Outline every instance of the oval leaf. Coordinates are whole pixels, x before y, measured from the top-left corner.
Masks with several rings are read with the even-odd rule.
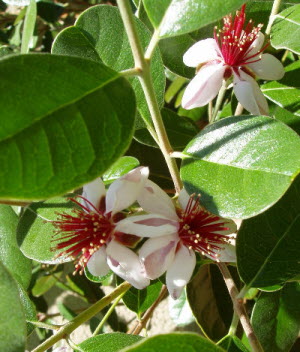
[[[183,152],[185,156],[182,163],[181,174],[185,187],[189,193],[200,193],[202,204],[211,212],[225,217],[238,218],[247,218],[260,213],[276,202],[284,193],[300,170],[300,140],[298,135],[283,123],[264,116],[237,116],[223,119],[207,127],[192,140]]]
[[[0,259],[16,280],[26,289],[28,288],[31,278],[31,261],[23,255],[18,246],[16,238],[16,232],[18,221],[18,217],[11,207],[7,205],[0,205]]]
[[[80,58],[51,55],[34,54],[9,57],[0,61],[0,102],[2,113],[0,133],[1,172],[0,179],[0,199],[43,199],[65,193],[94,179],[102,173],[125,152],[131,140],[134,125],[135,111],[135,100],[133,92],[126,80],[104,65]],[[10,167],[13,159],[14,167]]]
[[[139,162],[136,158],[129,156],[124,156],[119,159],[103,174],[102,178],[105,184],[109,184],[111,183],[122,176],[138,166],[139,166]]]

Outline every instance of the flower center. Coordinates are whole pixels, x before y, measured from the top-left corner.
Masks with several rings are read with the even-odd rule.
[[[55,251],[65,249],[57,256],[65,256],[73,258],[76,258],[75,272],[79,271],[81,272],[92,255],[96,251],[105,244],[110,241],[115,228],[114,219],[116,217],[121,218],[116,213],[112,218],[111,213],[105,214],[104,206],[97,208],[93,206],[93,204],[83,197],[80,197],[93,209],[92,212],[89,208],[72,198],[70,199],[81,209],[73,209],[74,215],[63,213],[58,214],[59,218],[53,224],[57,230],[55,232],[54,236],[61,235],[59,238],[53,238],[53,241],[60,241],[52,250]]]
[[[180,219],[179,221],[180,227],[178,232],[181,242],[190,249],[213,258],[218,262],[219,252],[223,245],[229,243],[230,239],[231,238],[221,233],[229,230],[229,229],[221,218],[211,214],[206,211],[200,206],[199,201],[200,196],[191,195],[185,211],[181,210],[179,215]]]
[[[230,66],[241,66],[261,60],[259,56],[266,46],[259,51],[252,55],[251,54],[252,44],[257,37],[262,27],[262,23],[255,27],[254,27],[251,19],[245,27],[244,26],[246,20],[245,11],[245,5],[242,5],[241,11],[237,11],[234,20],[231,14],[223,18],[223,27],[217,31],[216,27],[214,31],[214,37],[221,52],[225,63]]]

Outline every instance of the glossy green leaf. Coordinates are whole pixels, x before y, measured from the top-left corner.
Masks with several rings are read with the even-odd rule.
[[[117,352],[124,348],[133,344],[143,339],[141,336],[127,334],[118,332],[116,333],[102,334],[88,339],[83,342],[77,347],[81,348],[77,350],[80,352],[99,352],[101,347],[101,352]]]
[[[151,282],[149,286],[142,290],[137,289],[132,287],[129,291],[126,292],[122,299],[125,305],[131,310],[140,315],[148,309],[155,301],[158,297],[162,287],[162,283],[158,280],[156,280]]]
[[[43,295],[48,291],[58,282],[58,278],[61,276],[62,272],[57,272],[54,274],[52,274],[39,277],[36,281],[32,289],[32,292],[33,296],[38,297],[42,296]]]
[[[237,253],[237,261],[239,273],[243,281],[250,287],[263,287],[279,285],[295,277],[300,274],[300,244],[299,240],[300,224],[300,179],[299,175],[287,192],[275,205],[265,212],[253,218],[245,220],[242,224],[238,234],[236,247]]]
[[[205,352],[225,352],[222,348],[218,347],[208,340],[204,338],[199,335],[191,333],[172,333],[168,334],[157,335],[149,338],[144,339],[140,342],[131,347],[126,348],[121,350],[124,352],[157,352],[162,350],[162,346],[164,352]]]
[[[135,115],[135,103],[134,94],[127,81],[112,70],[98,63],[80,58],[43,54],[34,54],[30,55],[12,56],[0,61],[0,101],[2,112],[0,134],[1,172],[0,179],[0,199],[45,199],[74,189],[94,179],[102,173],[125,152],[131,140]],[[14,167],[10,167],[13,159]]]
[[[236,336],[227,336],[219,342],[218,343],[219,346],[223,348],[224,348],[225,351],[230,352],[250,352]]]
[[[16,282],[4,265],[0,261],[0,313],[0,352],[23,352],[25,349],[26,323],[24,314],[19,295],[18,287]]]
[[[223,119],[205,128],[191,141],[184,151],[184,157],[181,169],[181,174],[185,187],[189,193],[201,193],[201,203],[213,213],[232,218],[248,218],[264,211],[281,198],[300,170],[300,140],[298,135],[283,123],[268,117],[260,116],[237,116]]]
[[[211,339],[217,341],[226,335],[230,326],[233,314],[233,309],[231,300],[225,285],[224,280],[218,269],[215,265],[203,265],[193,279],[187,286],[187,295],[188,301],[197,323],[205,334]]]
[[[57,220],[57,213],[71,213],[74,206],[74,204],[66,198],[54,198],[45,202],[33,203],[25,210],[20,220],[17,230],[17,240],[20,248],[27,257],[43,263],[56,264],[67,261],[67,259],[63,257],[57,257],[57,252],[50,249],[55,247],[55,242],[52,241],[55,229],[50,221]]]
[[[280,352],[288,352],[296,340],[298,336],[300,328],[300,284],[295,282],[296,283],[288,283],[282,290],[271,293],[261,293],[254,307],[251,319],[254,330],[265,351]]]
[[[300,43],[299,39],[300,35],[300,4],[288,8],[283,11],[275,16],[275,20],[273,23],[271,30],[271,45],[277,49],[286,49],[290,50],[299,55],[300,53]]]
[[[292,113],[278,106],[277,105],[275,109],[273,112],[275,118],[283,122],[293,129],[296,132],[300,135],[300,114],[299,116]]]
[[[163,120],[170,142],[174,149],[180,149],[184,148],[193,137],[197,134],[198,130],[196,126],[188,119],[179,116],[174,112],[164,107],[161,112]],[[142,122],[141,126],[136,126],[135,139],[144,144],[154,147],[158,147],[145,126]]]
[[[155,28],[157,28],[160,37],[169,37],[191,32],[196,30],[223,17],[223,16],[240,8],[243,3],[245,3],[245,0],[228,0],[225,2],[221,0],[188,0],[184,1],[180,0],[160,0],[159,2],[156,0],[143,0],[144,5],[150,19]]]
[[[25,18],[24,23],[22,34],[21,53],[25,54],[29,52],[30,46],[32,39],[34,31],[35,25],[36,20],[37,10],[36,0],[30,0],[30,2],[26,10],[26,14]]]
[[[70,27],[61,32],[56,38],[52,48],[52,53],[67,55],[84,57],[98,62],[102,61],[106,65],[117,71],[133,68],[134,62],[130,47],[119,11],[116,7],[104,5],[99,5],[91,8],[83,12],[78,18],[74,27]],[[165,82],[164,69],[161,57],[158,49],[156,49],[151,64],[151,72],[155,90],[159,105],[163,105]],[[139,82],[138,78],[131,78],[130,81],[136,94],[137,104],[139,112],[146,118],[151,119],[142,88]],[[147,47],[151,37],[149,30],[139,19],[135,18],[137,29],[143,48]]]
[[[171,318],[177,326],[185,326],[195,322],[195,320],[188,301],[187,299],[186,292],[184,289],[181,295],[178,299],[174,300],[170,297],[169,298],[169,313]]]
[[[23,255],[18,246],[16,238],[16,232],[18,221],[18,217],[11,207],[7,205],[0,205],[0,259],[13,276],[25,289],[28,288],[31,278],[31,261]]]
[[[114,181],[127,173],[138,166],[139,166],[139,162],[136,158],[129,156],[124,156],[119,159],[104,173],[102,177],[105,184],[108,184]]]
[[[269,82],[261,86],[261,89],[265,96],[276,104],[285,109],[293,113],[298,116],[300,116],[300,104],[299,100],[300,94],[300,84],[299,80],[300,74],[300,61],[295,61],[295,62],[286,67],[285,70],[286,72],[284,78],[278,82],[276,81]]]

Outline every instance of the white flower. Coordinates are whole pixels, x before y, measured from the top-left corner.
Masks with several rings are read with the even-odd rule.
[[[245,4],[236,14],[234,21],[231,15],[225,17],[223,28],[218,33],[214,32],[214,38],[209,38],[196,43],[183,55],[183,60],[186,65],[192,67],[197,67],[197,73],[194,79],[190,82],[185,91],[182,100],[182,106],[186,109],[191,109],[205,105],[216,97],[222,85],[224,79],[226,80],[233,75],[233,88],[238,101],[251,113],[257,115],[268,115],[268,104],[258,85],[255,80],[255,77],[268,80],[277,80],[282,78],[284,74],[284,69],[280,61],[270,54],[261,54],[266,46],[263,47],[264,39],[264,35],[260,32],[261,26],[253,27],[251,20],[243,29],[245,22]]]
[[[139,239],[137,236],[122,233],[118,227],[119,222],[126,216],[120,211],[125,209],[135,202],[140,192],[142,191],[149,172],[148,168],[144,167],[140,167],[133,170],[112,183],[106,193],[104,184],[100,177],[83,187],[83,193],[81,197],[81,202],[72,199],[81,209],[74,209],[75,215],[61,214],[58,220],[54,221],[54,225],[57,229],[56,235],[61,235],[57,239],[59,242],[54,249],[56,250],[65,249],[59,254],[77,258],[76,271],[80,271],[86,266],[93,276],[103,276],[107,274],[110,269],[122,278],[130,283],[136,288],[141,289],[149,285],[150,281],[145,275],[144,268],[136,254],[125,246],[132,246],[136,244]]]
[[[150,214],[139,216],[134,216],[120,221],[119,225],[122,231],[145,237],[150,237],[141,247],[139,255],[145,267],[147,277],[154,280],[166,272],[166,282],[170,295],[175,299],[179,297],[184,287],[189,281],[195,267],[196,261],[195,251],[199,252],[216,261],[232,262],[236,260],[234,243],[236,238],[233,234],[236,229],[235,224],[230,220],[221,218],[207,212],[200,206],[198,197],[188,196],[185,190],[181,191],[179,198],[181,209],[176,209],[171,200],[163,190],[151,181],[147,180],[143,191],[138,197],[138,201],[142,208]]]

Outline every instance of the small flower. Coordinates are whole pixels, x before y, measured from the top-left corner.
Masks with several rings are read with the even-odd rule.
[[[204,210],[199,203],[199,197],[189,196],[185,190],[181,191],[179,198],[181,208],[176,209],[171,200],[163,190],[151,181],[147,180],[143,191],[138,198],[138,202],[144,210],[151,214],[136,216],[122,220],[122,228],[123,232],[138,233],[144,237],[151,237],[141,247],[139,255],[145,267],[147,277],[154,280],[166,272],[166,282],[170,295],[175,299],[179,297],[184,287],[189,281],[196,264],[196,251],[216,261],[232,262],[236,261],[234,242],[236,226],[231,220],[223,219]],[[125,228],[128,221],[128,229]]]
[[[243,5],[241,11],[237,11],[234,20],[231,15],[227,16],[223,19],[223,28],[217,32],[215,28],[214,38],[209,38],[196,43],[184,54],[183,59],[184,63],[188,66],[197,68],[197,73],[195,77],[189,84],[186,89],[182,99],[182,106],[186,109],[191,109],[205,105],[213,99],[218,93],[223,83],[223,80],[228,80],[233,74],[233,86],[235,94],[239,102],[251,113],[257,115],[263,114],[268,115],[268,104],[259,87],[255,80],[256,76],[262,79],[271,80],[277,80],[282,78],[284,74],[284,69],[280,61],[270,54],[261,54],[268,45],[263,47],[264,35],[260,32],[262,25],[254,27],[251,19],[245,27],[245,5]]]
[[[118,275],[132,284],[136,288],[141,289],[149,285],[149,279],[145,278],[144,268],[136,254],[126,246],[134,246],[139,240],[138,236],[122,233],[118,227],[119,222],[126,216],[120,211],[127,208],[136,201],[138,195],[141,191],[148,176],[149,170],[145,167],[140,167],[133,170],[112,183],[106,193],[104,184],[100,178],[93,181],[83,187],[83,195],[79,197],[82,200],[79,202],[75,199],[70,199],[79,207],[74,210],[74,215],[70,215],[63,213],[59,215],[59,219],[53,222],[57,230],[55,236],[60,236],[55,240],[60,241],[53,250],[65,250],[58,255],[68,256],[76,259],[75,272],[84,270],[85,265],[93,276],[105,276],[111,269]]]

